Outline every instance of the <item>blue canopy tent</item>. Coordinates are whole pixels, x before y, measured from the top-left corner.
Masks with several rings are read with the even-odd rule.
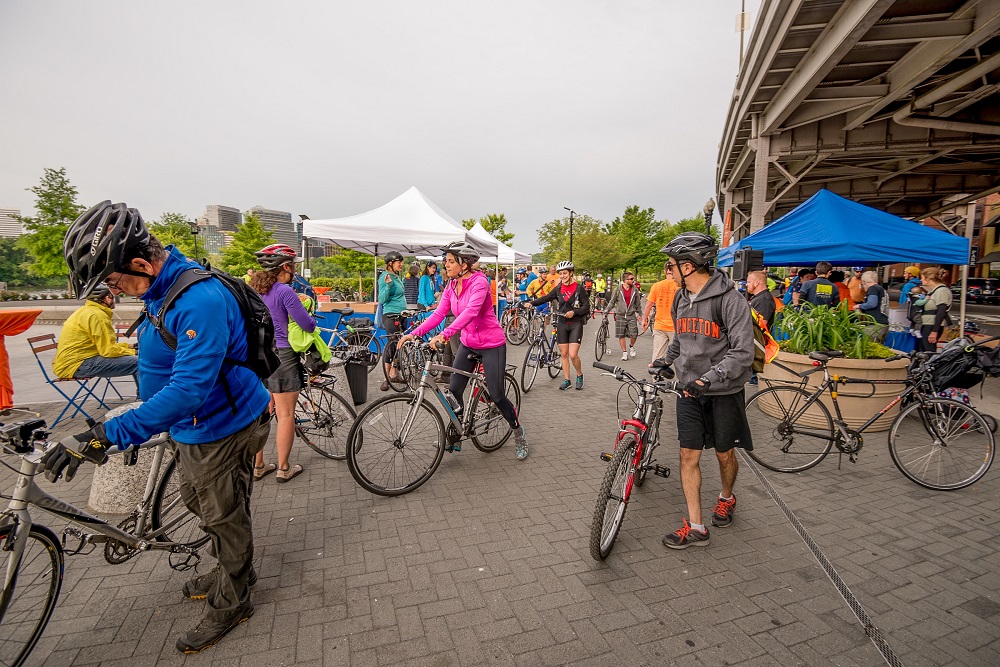
[[[835,266],[890,264],[896,262],[964,265],[969,263],[970,243],[968,239],[922,225],[841,197],[823,189],[780,219],[720,251],[718,259],[719,266],[732,266],[735,251],[748,246],[764,252],[764,265],[771,266],[811,265],[826,260]]]

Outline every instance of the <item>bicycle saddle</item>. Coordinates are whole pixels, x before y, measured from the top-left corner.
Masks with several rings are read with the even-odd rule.
[[[332,308],[327,312],[338,313],[343,317],[347,317],[353,315],[355,311],[351,308]]]
[[[845,357],[845,355],[842,351],[836,350],[829,350],[822,352],[812,352],[807,356],[811,359],[822,362],[826,362],[833,358]]]
[[[473,352],[469,352],[467,359],[477,362],[481,362],[483,357],[479,354]]]

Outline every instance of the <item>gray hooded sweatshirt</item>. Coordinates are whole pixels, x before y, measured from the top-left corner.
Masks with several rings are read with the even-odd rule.
[[[726,395],[741,391],[751,375],[751,367],[754,357],[754,339],[749,305],[727,276],[711,267],[709,280],[699,292],[693,295],[685,289],[678,289],[671,310],[675,330],[675,334],[664,356],[665,361],[673,365],[678,383],[685,384],[704,376],[712,383],[706,395]],[[720,322],[715,320],[715,313],[719,314]],[[713,301],[719,301],[718,305],[713,308]]]

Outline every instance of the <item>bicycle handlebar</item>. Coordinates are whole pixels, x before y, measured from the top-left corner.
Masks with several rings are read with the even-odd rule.
[[[594,361],[592,366],[612,374],[615,379],[619,381],[626,381],[633,384],[648,385],[655,387],[657,390],[680,394],[680,390],[676,380],[659,380],[655,382],[637,379],[622,368]],[[654,373],[659,370],[651,368],[650,373]]]

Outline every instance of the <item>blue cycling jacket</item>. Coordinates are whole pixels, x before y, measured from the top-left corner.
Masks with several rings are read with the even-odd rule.
[[[154,326],[147,320],[138,328],[139,354],[139,392],[143,405],[105,423],[106,434],[111,442],[121,445],[140,443],[167,429],[176,442],[190,444],[202,444],[215,441],[241,430],[262,414],[270,400],[269,393],[254,371],[223,359],[245,360],[247,350],[244,318],[234,297],[219,280],[209,279],[193,284],[176,301],[165,317],[164,326],[178,339],[176,352],[166,344]],[[143,298],[149,313],[157,314],[169,288],[183,271],[200,266],[169,245],[169,257]],[[234,415],[220,379],[220,369],[225,375],[237,409]]]

